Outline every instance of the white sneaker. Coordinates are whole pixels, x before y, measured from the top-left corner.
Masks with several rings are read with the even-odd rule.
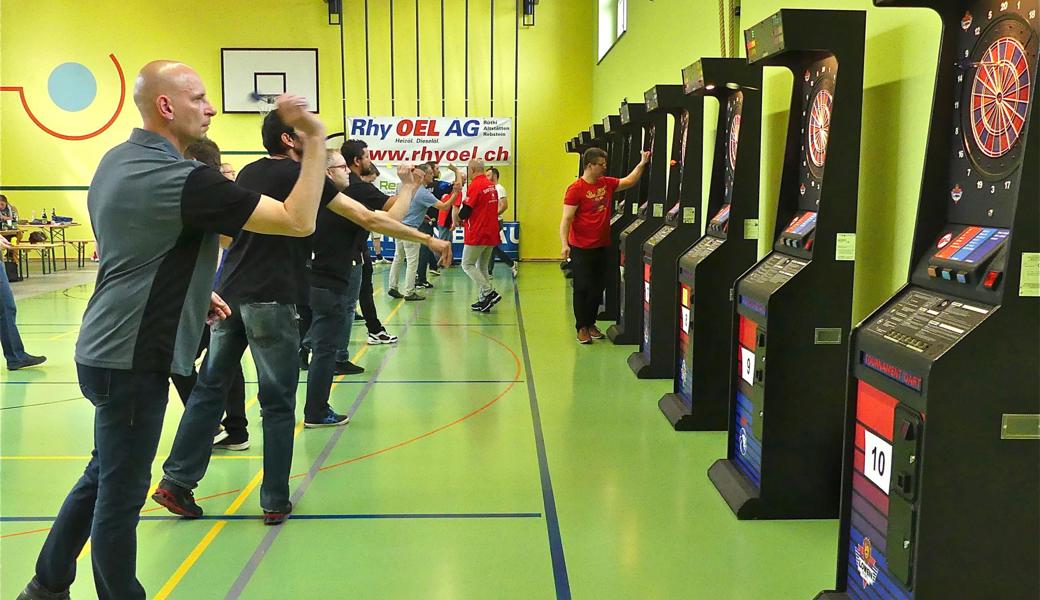
[[[388,334],[385,329],[375,334],[368,333],[367,342],[369,345],[390,344],[397,343],[399,339],[398,336]]]
[[[214,435],[213,444],[217,444],[225,440],[229,435],[223,426],[219,426],[219,431]]]
[[[518,265],[516,261],[515,260],[511,268],[512,275],[514,279],[518,276]]]

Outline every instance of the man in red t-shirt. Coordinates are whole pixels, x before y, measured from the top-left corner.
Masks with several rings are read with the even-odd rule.
[[[464,228],[464,246],[462,258],[462,269],[479,288],[478,300],[470,306],[474,311],[490,312],[491,308],[501,300],[501,296],[494,290],[492,282],[488,275],[488,267],[494,247],[500,242],[498,219],[498,194],[495,186],[484,173],[484,162],[479,160],[470,160],[467,166],[469,183],[465,197],[459,210],[459,216]]]
[[[607,153],[599,148],[590,148],[583,153],[583,175],[569,186],[565,195],[560,232],[563,259],[571,259],[573,278],[573,306],[578,342],[583,344],[605,337],[596,325],[596,316],[603,297],[607,264],[607,248],[610,243],[610,224],[614,192],[630,188],[639,182],[649,158],[649,152],[643,152],[641,159],[632,172],[622,179],[604,176],[607,169]]]

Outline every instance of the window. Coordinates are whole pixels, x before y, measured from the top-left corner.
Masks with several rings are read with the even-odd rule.
[[[628,0],[599,0],[598,19],[598,60],[601,61],[615,44],[627,30],[627,8]]]

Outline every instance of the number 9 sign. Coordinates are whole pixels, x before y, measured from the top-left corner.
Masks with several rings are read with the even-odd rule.
[[[739,355],[741,375],[742,379],[750,385],[754,385],[755,353],[741,346],[739,346]]]

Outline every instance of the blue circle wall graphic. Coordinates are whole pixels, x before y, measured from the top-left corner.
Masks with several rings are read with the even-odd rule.
[[[82,64],[74,62],[67,62],[56,67],[51,73],[48,79],[48,92],[54,103],[65,111],[74,112],[80,111],[88,107],[95,99],[97,92],[97,82],[91,71]]]

